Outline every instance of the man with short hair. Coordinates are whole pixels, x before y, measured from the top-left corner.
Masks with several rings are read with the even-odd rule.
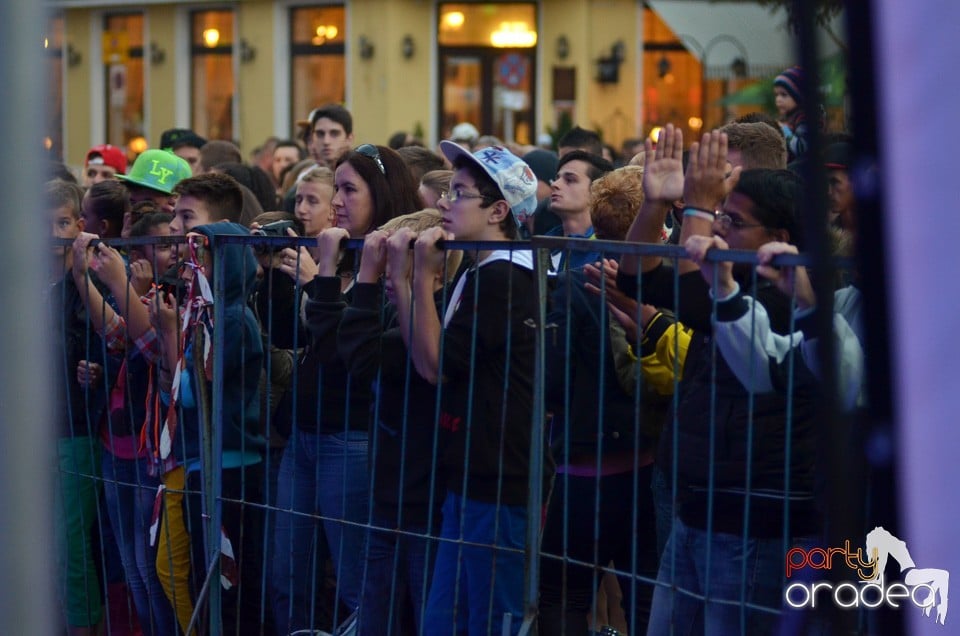
[[[144,152],[135,161],[128,174],[117,177],[126,184],[130,194],[131,205],[144,201],[154,201],[165,213],[173,213],[176,197],[173,193],[174,186],[180,181],[191,176],[191,170],[187,161],[169,151],[153,149]]]
[[[613,170],[612,164],[601,157],[582,150],[574,150],[566,154],[559,160],[556,177],[551,182],[550,208],[560,219],[561,225],[549,231],[547,235],[592,239],[594,234],[590,211],[591,198],[590,191],[592,182]],[[570,251],[561,249],[554,252],[553,256],[554,266],[558,272],[570,268],[578,268],[598,260],[601,255],[597,252]]]
[[[758,169],[782,169],[787,167],[787,152],[786,145],[783,135],[763,122],[752,123],[731,123],[721,127],[720,131],[726,134],[728,139],[728,147],[727,160],[732,167],[741,166],[743,170]]]
[[[289,140],[280,140],[275,142],[272,154],[272,160],[271,165],[267,173],[272,176],[275,184],[280,184],[283,172],[287,167],[297,163],[306,157],[303,149],[297,141]]]
[[[173,192],[178,196],[173,218],[170,223],[171,235],[185,235],[195,227],[223,221],[237,223],[240,217],[243,199],[240,187],[236,180],[224,173],[209,173],[185,179],[176,185]]]
[[[331,104],[312,111],[310,119],[311,142],[309,146],[312,158],[320,164],[334,169],[339,158],[352,147],[354,137],[352,115],[346,108],[337,104]]]
[[[165,131],[161,134],[160,148],[172,152],[186,161],[190,167],[193,175],[198,173],[201,150],[208,141],[196,134],[193,130],[180,128],[173,128]]]
[[[119,175],[125,174],[127,167],[127,157],[122,149],[109,144],[93,146],[87,153],[84,164],[83,185],[88,188],[94,184],[109,179],[114,179]]]

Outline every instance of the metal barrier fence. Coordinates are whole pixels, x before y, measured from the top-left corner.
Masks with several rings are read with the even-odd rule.
[[[683,247],[535,237],[531,242],[447,242],[442,249],[467,253],[466,285],[437,285],[439,382],[429,383],[405,344],[424,324],[418,315],[396,316],[380,286],[357,284],[348,277],[301,284],[269,266],[258,283],[249,274],[250,244],[267,266],[275,249],[315,244],[305,239],[218,235],[185,249],[198,264],[179,313],[171,309],[178,341],[143,335],[165,328],[160,314],[134,336],[136,293],[106,295],[83,312],[67,313],[83,334],[62,323],[61,378],[78,393],[68,405],[73,443],[67,463],[61,436],[61,515],[74,523],[63,535],[79,537],[78,575],[63,587],[63,597],[83,601],[91,624],[100,622],[96,589],[105,588],[107,633],[180,633],[239,634],[334,633],[449,633],[470,623],[470,633],[645,633],[686,620],[725,621],[741,633],[805,629],[835,620],[791,604],[787,584],[813,582],[811,550],[821,547],[825,490],[818,485],[815,362],[790,312],[779,351],[764,369],[756,352],[769,328],[759,303],[750,303],[739,332],[724,340],[711,326],[721,320],[716,298],[698,306],[683,297],[690,282],[672,270],[658,294],[674,311],[657,311],[636,303],[635,314],[610,307],[614,278],[550,272],[551,250],[590,251],[607,258],[659,255],[674,263],[685,255]],[[73,383],[71,367],[78,356],[102,362],[102,370]],[[754,252],[711,252],[710,260],[755,265]],[[151,294],[184,294],[184,288],[155,274]],[[471,261],[477,250],[510,264],[505,271]],[[183,241],[169,238],[107,241],[120,247]],[[746,295],[756,297],[762,284],[754,273],[741,280]],[[849,404],[854,407],[862,372],[849,372]],[[638,277],[627,296],[646,298],[648,277]],[[730,360],[729,342],[740,343],[745,361]],[[805,264],[804,256],[781,256],[777,265]],[[110,328],[128,330],[118,339],[100,338]],[[866,501],[845,502],[859,519]],[[59,302],[76,309],[65,284]],[[790,554],[807,558],[791,571]],[[362,241],[347,241],[346,254],[362,246]]]

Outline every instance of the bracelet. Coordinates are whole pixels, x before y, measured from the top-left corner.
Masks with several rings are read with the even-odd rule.
[[[716,217],[715,211],[692,206],[685,206],[683,210],[683,217],[695,217],[712,223]]]

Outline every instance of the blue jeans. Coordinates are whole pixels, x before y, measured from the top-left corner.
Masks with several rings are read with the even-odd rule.
[[[275,520],[273,567],[271,574],[274,617],[278,633],[285,634],[298,629],[307,629],[315,622],[314,591],[324,581],[324,568],[321,551],[315,550],[320,535],[315,515],[320,515],[334,565],[339,599],[352,610],[359,606],[366,529],[341,522],[366,523],[369,515],[368,437],[366,432],[323,434],[295,431],[284,450],[277,488],[277,512]],[[336,620],[341,621],[347,616],[338,616]]]
[[[101,463],[107,511],[119,551],[129,591],[132,597],[143,633],[147,636],[154,635],[176,634],[176,624],[172,607],[168,601],[156,573],[156,547],[149,546],[149,530],[159,478],[147,475],[147,458],[134,460],[122,459],[103,449]]]
[[[423,622],[421,616],[424,609],[425,587],[429,589],[429,576],[434,548],[427,550],[429,540],[389,530],[397,526],[397,518],[375,515],[372,529],[369,535],[358,636],[398,636],[402,635],[401,620],[406,611],[411,610],[418,633]],[[404,523],[403,532],[427,534],[426,524],[420,525]]]
[[[783,606],[786,552],[792,547],[815,546],[815,537],[793,538],[786,547],[781,538],[760,539],[748,537],[745,544],[742,536],[715,532],[710,537],[704,530],[688,526],[678,518],[674,518],[672,529],[662,556],[648,630],[648,636],[699,634],[715,636],[776,633],[780,618],[778,614],[745,608],[741,617],[741,602],[746,602],[777,610]],[[689,592],[708,597],[705,601],[684,593]],[[707,545],[711,549],[709,571],[707,567]]]
[[[511,614],[511,634],[518,634],[524,617],[524,554],[527,526],[527,511],[525,506],[508,506],[477,502],[448,492],[443,505],[441,535],[427,605],[423,633],[427,636],[449,636],[454,633],[472,636],[486,636],[491,633],[500,635],[504,614]],[[460,541],[519,550],[504,551],[493,548],[459,544]]]

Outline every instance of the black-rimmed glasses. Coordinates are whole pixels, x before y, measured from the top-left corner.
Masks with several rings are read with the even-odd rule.
[[[386,172],[378,148],[372,144],[365,144],[358,146],[355,150],[356,152],[374,161],[378,167],[381,173],[385,176]]]
[[[763,224],[755,223],[747,223],[737,216],[736,218],[726,213],[721,213],[716,216],[716,221],[725,232],[732,228],[738,230],[761,227],[765,227]]]

